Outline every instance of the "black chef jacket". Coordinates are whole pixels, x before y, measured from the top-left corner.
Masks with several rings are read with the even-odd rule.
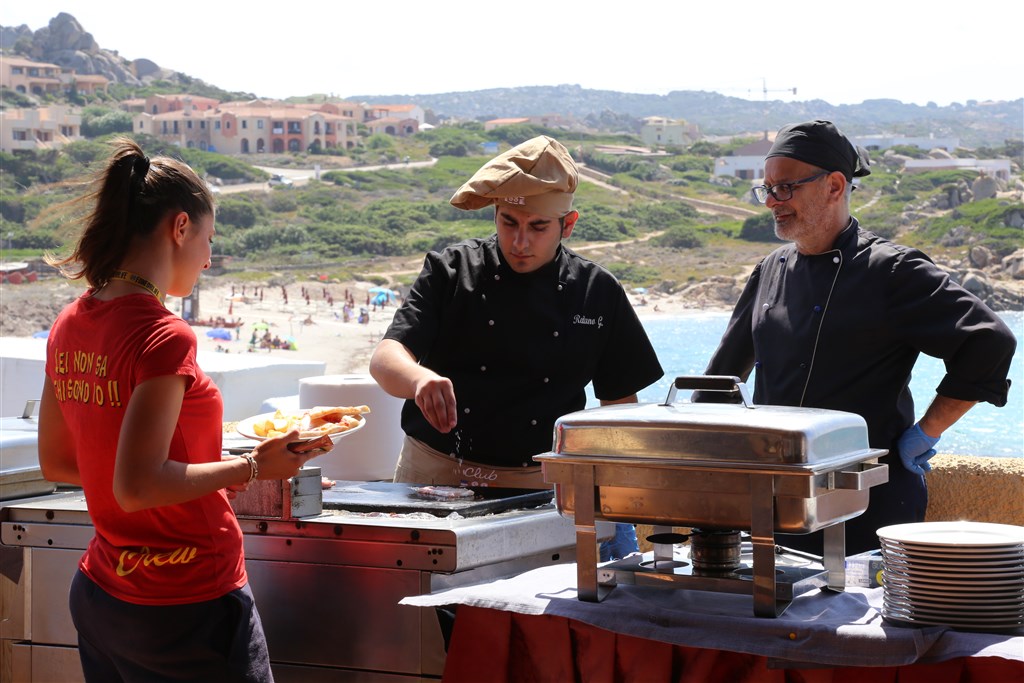
[[[402,427],[407,434],[444,453],[475,462],[503,467],[536,466],[531,456],[552,450],[553,424],[558,417],[586,407],[585,386],[592,381],[597,399],[613,400],[635,394],[664,374],[653,348],[618,280],[605,269],[560,245],[555,260],[534,273],[518,274],[502,258],[495,236],[487,239],[472,239],[426,255],[423,269],[384,337],[403,343],[422,365],[453,381],[458,409],[458,425],[450,434],[441,434],[430,426],[413,400],[407,400],[402,410]]]
[[[875,530],[884,525],[923,520],[928,498],[923,477],[904,469],[897,454],[897,440],[915,421],[915,409],[909,386],[912,368],[921,352],[944,360],[947,372],[936,390],[938,395],[1005,406],[1009,387],[1007,376],[1016,343],[1013,333],[983,302],[962,288],[920,251],[892,243],[863,230],[854,218],[828,253],[802,256],[793,244],[782,246],[758,264],[747,283],[720,344],[707,367],[706,374],[746,376],[755,368],[754,403],[832,409],[860,414],[867,422],[870,446],[891,451],[882,461],[889,465],[889,484],[871,488],[870,510],[846,524],[850,554],[878,546]],[[715,396],[704,393],[693,400],[716,400]],[[786,545],[804,545],[788,536]]]

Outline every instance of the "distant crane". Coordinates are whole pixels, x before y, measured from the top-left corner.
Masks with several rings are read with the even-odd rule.
[[[769,92],[791,92],[795,96],[797,93],[797,89],[796,87],[780,89],[776,89],[770,90],[767,88],[766,79],[762,77],[762,91],[765,103],[767,100],[767,96]]]
[[[766,80],[763,76],[762,81],[762,88],[764,108],[763,113],[764,117],[767,118],[767,98],[769,92],[782,92],[791,93],[795,96],[797,93],[797,87],[778,89],[768,89]],[[768,139],[769,130],[768,132],[767,128],[764,132],[764,139]]]

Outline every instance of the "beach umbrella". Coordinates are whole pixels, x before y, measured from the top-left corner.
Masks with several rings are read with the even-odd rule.
[[[206,331],[206,336],[213,339],[230,340],[232,339],[232,335],[229,329],[223,328],[214,328]]]
[[[377,304],[382,304],[398,297],[399,293],[398,291],[389,289],[384,287],[373,287],[368,290],[370,294],[375,295],[373,299]]]
[[[255,330],[267,330],[269,326],[266,322],[262,322],[253,323],[252,328]]]

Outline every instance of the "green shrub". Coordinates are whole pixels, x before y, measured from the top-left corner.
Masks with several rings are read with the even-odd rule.
[[[288,213],[296,211],[298,207],[298,201],[294,193],[287,189],[271,192],[268,196],[266,202],[267,207],[271,212],[278,213]]]
[[[614,242],[621,241],[633,236],[633,232],[621,216],[608,212],[588,211],[584,215],[581,211],[581,216],[576,225],[572,234],[577,240],[588,241],[607,241]]]
[[[379,229],[357,225],[320,225],[309,229],[309,233],[318,242],[336,247],[342,254],[369,254],[385,256],[404,254],[402,241],[389,233]]]
[[[216,216],[217,222],[241,228],[252,228],[257,221],[267,216],[267,210],[261,205],[256,203],[247,197],[230,197],[226,196],[218,200]]]
[[[388,199],[372,203],[363,212],[366,223],[370,226],[395,235],[401,235],[417,226],[427,224],[433,221],[429,208],[422,204],[417,204],[396,199]]]
[[[774,219],[771,212],[764,212],[744,220],[742,227],[740,231],[739,238],[747,241],[766,242],[777,241],[778,239],[775,234],[775,230]]]
[[[621,282],[637,283],[640,282],[647,282],[658,278],[659,274],[657,268],[619,261],[608,263],[605,267]]]
[[[941,241],[960,227],[967,228],[971,244],[980,244],[990,248],[1003,257],[1020,248],[1022,233],[1020,228],[1011,227],[1010,218],[1013,214],[1021,211],[1021,204],[1007,202],[993,198],[961,205],[949,214],[927,218],[923,221],[919,231],[922,236],[936,242]]]
[[[82,110],[81,132],[84,137],[93,138],[118,133],[129,133],[133,132],[132,120],[133,116],[130,112],[103,106],[96,105],[87,107]]]
[[[942,170],[917,173],[903,174],[900,181],[900,191],[919,193],[928,192],[945,185],[958,183],[962,181],[971,182],[978,177],[978,172],[966,170]]]
[[[690,154],[677,158],[671,162],[670,167],[673,171],[679,172],[694,171],[700,171],[705,178],[713,172],[714,164],[714,157],[702,156]]]
[[[699,213],[691,205],[679,200],[668,200],[660,202],[647,202],[634,204],[631,208],[626,211],[626,216],[634,220],[643,231],[655,231],[660,230],[683,223],[692,223],[699,217]]]
[[[664,234],[654,238],[653,242],[659,246],[676,249],[692,249],[701,247],[705,244],[705,239],[701,232],[692,226],[688,225],[681,225],[672,227],[666,230]]]
[[[378,151],[386,151],[393,150],[395,145],[394,144],[392,136],[386,134],[378,133],[370,136],[366,139],[365,144],[367,149]]]

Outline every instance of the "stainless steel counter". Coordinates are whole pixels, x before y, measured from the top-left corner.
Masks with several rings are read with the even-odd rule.
[[[468,518],[440,518],[424,514],[355,513],[332,509],[303,519],[241,518],[249,578],[264,624],[277,681],[401,681],[438,679],[443,671],[444,645],[434,610],[398,605],[402,598],[509,576],[542,566],[575,561],[575,533],[572,521],[560,516],[553,505]],[[76,680],[80,676],[75,633],[67,607],[67,590],[81,554],[94,533],[82,493],[71,491],[0,503],[0,645],[0,656],[11,665],[0,666],[0,681]]]

